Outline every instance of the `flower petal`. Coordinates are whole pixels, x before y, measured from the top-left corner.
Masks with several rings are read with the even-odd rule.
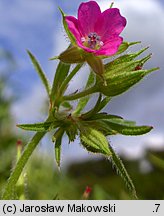
[[[111,8],[106,10],[101,14],[101,16],[97,22],[95,26],[95,30],[97,33],[97,34],[101,36],[101,40],[104,42],[108,41],[110,36],[113,35],[119,35],[122,31],[126,25],[126,19],[120,15],[120,13],[119,9],[115,8]]]
[[[77,40],[77,45],[81,48],[87,52],[92,53],[96,53],[97,50],[92,49],[83,45],[82,42],[78,41]]]
[[[65,19],[68,25],[68,27],[71,32],[75,37],[76,39],[77,45],[86,51],[91,53],[95,53],[97,51],[92,49],[91,49],[83,45],[81,41],[82,36],[81,36],[78,25],[78,20],[72,16],[66,16],[66,18]]]
[[[114,37],[108,40],[109,41],[105,43],[95,54],[96,56],[101,55],[103,55],[108,56],[113,55],[117,52],[119,47],[121,44],[123,40],[123,38],[118,36],[116,37]]]
[[[94,28],[97,21],[101,15],[101,11],[99,5],[94,1],[88,1],[90,2],[82,3],[80,5],[78,11],[78,17],[79,27],[83,36],[87,36],[89,33],[94,32]]]
[[[75,36],[76,40],[81,40],[81,37],[78,26],[78,21],[75,17],[71,16],[66,16],[65,19],[66,23],[67,21],[68,27],[69,29],[74,36]]]

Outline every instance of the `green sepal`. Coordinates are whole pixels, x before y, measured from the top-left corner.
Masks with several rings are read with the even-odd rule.
[[[135,199],[138,199],[136,192],[136,190],[132,180],[131,179],[124,165],[118,155],[117,155],[109,143],[109,147],[111,154],[112,152],[112,156],[109,158],[116,169],[116,170],[118,173],[122,178],[125,182],[128,188],[132,194]]]
[[[90,98],[90,95],[89,95],[85,97],[83,97],[80,99],[76,108],[73,112],[73,114],[78,115],[76,114],[80,114],[83,109],[84,109],[88,102]],[[87,83],[85,89],[89,88],[94,82],[95,78],[94,74],[91,72],[90,72]]]
[[[101,91],[104,95],[112,97],[120,94],[126,91],[131,87],[141,80],[143,77],[152,72],[159,69],[160,68],[153,68],[149,70],[143,70],[131,71],[127,71],[129,72],[124,71],[114,75],[110,77],[106,80],[107,86],[103,85],[100,83],[99,87],[100,93]]]
[[[40,132],[49,131],[53,128],[57,127],[59,124],[60,123],[54,122],[56,123],[52,122],[45,122],[43,123],[26,124],[19,124],[16,126],[22,129],[32,131],[36,131]]]
[[[91,68],[93,71],[94,72],[100,77],[103,79],[104,70],[104,66],[101,58],[94,55],[90,53],[91,54],[86,53],[85,57],[85,61],[86,60],[88,64]]]
[[[118,55],[126,51],[130,46],[141,43],[142,42],[138,41],[136,42],[122,42],[122,43],[119,48],[116,54],[114,55]]]
[[[33,54],[28,50],[27,51],[27,52],[33,64],[35,69],[40,77],[44,85],[47,92],[48,96],[50,96],[51,87],[50,86],[48,79],[47,79],[45,74],[40,65]]]
[[[84,51],[80,48],[76,46],[72,46],[70,47],[63,52],[58,56],[58,59],[65,63],[70,64],[81,63],[85,62],[84,53]]]
[[[89,127],[84,127],[80,129],[80,135],[81,143],[85,149],[86,148],[89,152],[96,153],[100,153],[106,156],[110,156],[111,154],[111,153],[108,146],[108,142],[106,138],[102,133],[98,131],[93,128]]]
[[[65,20],[65,15],[63,11],[60,7],[58,7],[60,12],[61,12],[61,13],[63,20],[63,25],[66,32],[72,44],[72,45],[76,45],[76,40],[72,33],[71,33]]]

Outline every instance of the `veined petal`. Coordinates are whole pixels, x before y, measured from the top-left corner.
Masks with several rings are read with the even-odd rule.
[[[79,29],[81,30],[81,34],[84,36],[87,36],[89,33],[94,32],[94,28],[97,21],[101,15],[101,11],[99,5],[94,1],[88,1],[90,2],[82,3],[80,5],[78,11],[78,15]]]
[[[95,32],[97,32],[100,36],[101,34],[101,40],[104,42],[108,41],[110,36],[113,35],[119,35],[122,31],[126,25],[126,19],[120,15],[120,13],[119,9],[115,8],[112,8],[105,10],[101,15],[98,20],[95,26]]]
[[[118,36],[113,38],[112,38],[107,41],[95,54],[96,56],[101,55],[106,55],[108,56],[113,55],[117,52],[119,47],[121,44],[123,40],[123,38]]]
[[[78,21],[75,17],[71,16],[66,16],[65,19],[66,23],[67,22],[69,30],[71,31],[71,33],[75,36],[76,40],[79,40],[80,42],[81,38],[81,35],[79,31],[78,25]]]

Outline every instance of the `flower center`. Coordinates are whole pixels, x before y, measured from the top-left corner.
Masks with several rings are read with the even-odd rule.
[[[104,43],[102,42],[100,37],[97,33],[93,32],[89,33],[87,37],[82,37],[81,40],[82,42],[85,46],[90,48],[93,49],[97,50],[101,48],[99,47],[102,47]]]

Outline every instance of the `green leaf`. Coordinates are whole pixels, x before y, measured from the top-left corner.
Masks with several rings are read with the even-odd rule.
[[[95,153],[100,153],[106,156],[110,156],[111,154],[111,153],[108,146],[108,142],[105,136],[100,132],[92,128],[88,127],[84,127],[80,129],[80,136],[81,142],[84,147],[85,148],[89,151]]]
[[[50,96],[51,87],[50,86],[48,79],[47,79],[45,74],[42,69],[40,65],[34,56],[31,52],[27,50],[27,52],[33,64],[35,69],[39,75],[44,85],[47,92],[48,96]]]
[[[102,132],[105,136],[110,135],[115,135],[119,133],[119,134],[135,136],[137,135],[141,135],[149,132],[154,127],[148,126],[136,126],[134,121],[128,121],[121,118],[123,117],[113,115],[109,115],[105,113],[98,113],[94,115],[87,119],[84,119],[86,124],[90,127],[96,128],[98,130]]]
[[[112,115],[105,113],[101,112],[103,113],[97,113],[92,116],[91,116],[85,120],[87,120],[87,121],[91,120],[106,119],[122,119],[122,117],[116,115]]]
[[[101,132],[106,136],[110,135],[114,135],[118,134],[118,132],[114,130],[111,129],[103,120],[99,119],[95,120],[85,120],[86,127],[90,127],[95,129]]]
[[[107,84],[107,86],[103,85],[100,83],[99,87],[100,93],[101,91],[104,95],[112,97],[120,94],[126,91],[131,87],[141,80],[143,77],[152,72],[159,69],[160,68],[153,68],[149,70],[140,70],[132,71],[128,72],[124,71],[121,73],[116,74],[106,80]]]
[[[147,133],[151,130],[152,130],[153,127],[149,126],[135,126],[135,122],[128,121],[121,119],[106,119],[108,120],[103,120],[104,123],[108,126],[110,130],[113,130],[121,134],[126,135],[133,135],[131,136],[141,135]]]
[[[137,124],[135,123],[137,122],[133,121],[126,120],[120,117],[121,118],[108,118],[107,120],[111,122],[112,123],[113,123],[123,126],[134,126]]]
[[[61,13],[63,20],[63,25],[66,32],[70,40],[73,45],[76,45],[76,41],[72,33],[71,33],[65,20],[65,14],[64,13],[60,7],[58,7],[60,12],[61,12]]]
[[[135,199],[138,199],[136,194],[136,190],[134,185],[124,165],[121,160],[110,145],[109,143],[109,147],[111,154],[112,152],[112,156],[108,159],[111,159],[111,161],[115,167],[117,171],[123,179],[125,182],[130,191]]]
[[[49,131],[53,128],[57,127],[59,124],[58,122],[45,122],[43,123],[26,124],[20,124],[16,126],[18,127],[25,130],[36,131],[40,132]]]
[[[90,98],[90,95],[89,95],[85,97],[82,97],[79,101],[77,106],[73,113],[73,114],[77,115],[75,114],[80,114],[83,109],[84,109],[88,102]],[[90,74],[91,75],[89,75],[87,83],[85,89],[89,88],[94,82],[94,75],[91,71]]]
[[[52,139],[53,142],[55,142],[55,156],[58,167],[60,167],[61,155],[61,149],[62,139],[64,132],[63,128],[59,128],[55,133]]]

